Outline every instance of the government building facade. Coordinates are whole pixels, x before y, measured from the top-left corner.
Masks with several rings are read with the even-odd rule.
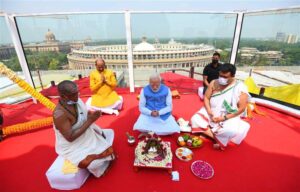
[[[82,49],[85,45],[86,44],[90,42],[91,40],[92,39],[88,38],[82,41],[68,41],[64,42],[57,40],[53,32],[49,29],[48,30],[45,35],[45,38],[43,42],[23,44],[24,50],[28,50],[32,52],[60,52],[68,54],[69,53],[73,50],[76,49]],[[16,54],[14,46],[11,44],[7,45],[0,45],[0,60],[4,59],[8,59],[14,55]]]
[[[215,49],[213,46],[201,44],[200,45],[190,44],[182,44],[171,39],[168,43],[162,44],[157,40],[152,44],[148,43],[146,38],[142,37],[142,42],[133,46],[133,58],[134,68],[138,69],[157,68],[189,68],[193,66],[198,67],[202,67],[211,62],[211,58]],[[104,59],[108,68],[113,69],[125,69],[128,67],[127,54],[127,45],[103,45],[101,46],[86,46],[78,50],[73,50],[68,56],[69,68],[78,70],[93,69],[96,59],[100,58]]]
[[[85,43],[84,41],[64,42],[57,40],[53,32],[49,31],[51,30],[49,28],[48,31],[45,35],[45,39],[44,42],[38,43],[25,44],[24,47],[25,50],[29,50],[33,52],[58,52],[69,53],[74,49],[79,49],[84,47]]]

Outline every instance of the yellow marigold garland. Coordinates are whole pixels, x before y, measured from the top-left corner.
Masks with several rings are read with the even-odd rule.
[[[5,127],[2,130],[4,136],[10,135],[13,134],[21,133],[27,131],[28,131],[45,127],[50,126],[53,124],[53,118],[51,117],[46,117],[48,118],[44,118],[31,121],[23,123],[21,123]]]
[[[6,75],[7,77],[15,83],[19,85],[19,86],[33,97],[37,99],[39,102],[52,111],[53,111],[56,105],[51,101],[38,92],[25,81],[16,75],[13,71],[8,68],[2,63],[0,63],[0,74]]]

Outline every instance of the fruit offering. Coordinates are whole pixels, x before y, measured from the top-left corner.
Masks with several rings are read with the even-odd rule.
[[[214,174],[214,170],[210,164],[204,161],[199,160],[194,162],[193,162],[191,166],[191,169],[194,174],[195,175],[200,178],[203,179],[210,179]]]
[[[177,148],[176,152],[175,150],[175,154],[180,160],[184,161],[188,161],[192,160],[193,156],[193,152],[189,149],[184,147],[179,147],[181,148]]]
[[[203,141],[200,137],[188,134],[184,134],[184,135],[179,136],[177,140],[178,145],[183,146],[181,147],[196,148],[201,147],[203,143]]]

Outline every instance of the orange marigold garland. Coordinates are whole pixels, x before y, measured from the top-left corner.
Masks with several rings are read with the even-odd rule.
[[[51,101],[38,92],[25,81],[19,77],[13,71],[8,68],[2,63],[0,61],[0,74],[3,74],[32,96],[32,97],[36,98],[39,102],[52,111],[55,109],[56,105]],[[2,140],[2,136],[7,136],[12,134],[21,133],[23,132],[41,128],[45,127],[50,126],[53,124],[53,118],[51,117],[35,120],[29,122],[21,123],[5,127],[0,130],[0,141]]]
[[[8,68],[2,63],[0,63],[0,74],[2,74],[6,76],[15,83],[19,85],[19,86],[33,97],[37,99],[39,102],[52,111],[53,111],[56,105],[51,101],[38,92],[25,81],[19,77],[13,71]]]
[[[5,127],[2,130],[3,136],[7,136],[13,134],[21,133],[23,132],[37,129],[49,126],[52,126],[53,122],[53,118],[51,117],[46,117],[48,118],[44,118],[31,121],[23,123],[21,123]]]

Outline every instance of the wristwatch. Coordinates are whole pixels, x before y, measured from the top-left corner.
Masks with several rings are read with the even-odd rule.
[[[224,120],[228,120],[227,116],[225,114],[224,116]]]

